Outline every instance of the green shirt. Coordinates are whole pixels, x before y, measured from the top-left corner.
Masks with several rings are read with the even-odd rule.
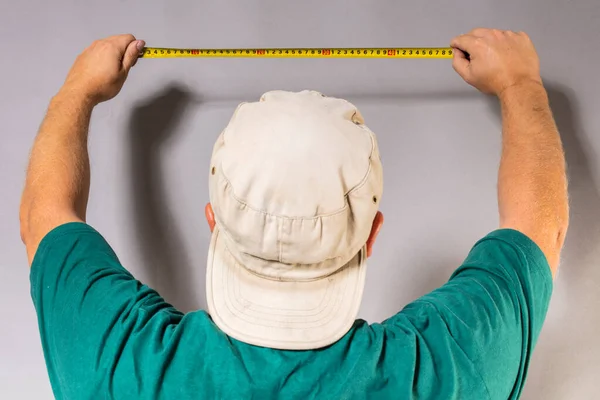
[[[514,230],[496,230],[475,244],[464,262],[444,286],[418,299],[384,322],[369,324],[359,319],[344,337],[330,347],[307,351],[284,351],[252,346],[229,337],[218,329],[204,310],[183,314],[167,303],[152,289],[136,280],[121,264],[110,246],[97,231],[84,223],[69,223],[56,228],[43,239],[34,258],[31,273],[31,293],[38,317],[40,334],[51,385],[57,399],[365,399],[516,399],[522,391],[530,358],[546,313],[552,289],[550,269],[541,250],[526,236]]]

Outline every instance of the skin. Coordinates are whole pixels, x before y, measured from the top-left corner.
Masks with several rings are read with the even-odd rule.
[[[118,35],[95,42],[78,57],[69,73],[63,86],[51,102],[32,149],[20,209],[21,237],[25,245],[30,266],[41,239],[54,228],[68,222],[85,222],[90,183],[90,170],[87,146],[88,129],[93,108],[99,103],[114,98],[120,91],[130,70],[134,66],[145,43],[136,39],[133,35]],[[383,215],[379,211],[374,219],[370,235],[367,242],[368,256],[372,254],[373,245],[383,222]],[[206,208],[207,220],[212,233],[214,226],[214,215],[209,203]]]
[[[502,113],[502,152],[498,178],[498,200],[501,228],[511,228],[524,233],[539,246],[547,258],[553,278],[558,270],[560,255],[567,230],[569,217],[567,183],[564,154],[559,134],[555,124],[540,74],[538,56],[530,39],[525,33],[479,28],[452,40],[451,46],[459,51],[454,51],[453,68],[468,83],[485,93],[496,95],[500,102]],[[463,52],[469,53],[468,59]]]
[[[26,248],[30,265],[42,238],[55,227],[68,222],[85,222],[90,183],[90,169],[87,147],[88,129],[92,111],[96,105],[117,95],[124,83],[130,70],[136,63],[140,49],[144,46],[144,41],[137,41],[133,35],[119,35],[96,41],[78,57],[69,73],[63,86],[51,101],[45,118],[40,128],[32,149],[20,209],[21,236]]]
[[[554,123],[539,73],[539,62],[533,45],[525,34],[485,29],[476,29],[468,34],[457,37],[451,43],[455,49],[453,67],[465,81],[486,93],[495,94],[501,100],[503,121],[503,147],[498,186],[498,197],[501,227],[519,230],[527,235],[538,244],[546,256],[554,275],[558,265],[559,256],[568,224],[567,187],[564,158],[560,139]],[[101,102],[111,99],[119,93],[144,44],[132,35],[119,35],[95,42],[78,57],[63,86],[51,102],[32,149],[20,210],[21,236],[26,247],[30,265],[42,238],[55,227],[68,222],[85,222],[90,182],[90,171],[87,147],[88,129],[93,108]],[[367,243],[368,255],[372,254],[374,243],[383,223],[383,215],[379,211],[374,219]],[[209,227],[214,229],[214,216],[211,205],[207,204],[205,211]],[[469,53],[469,60],[459,49]]]

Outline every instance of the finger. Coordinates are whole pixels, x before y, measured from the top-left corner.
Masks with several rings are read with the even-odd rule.
[[[492,33],[493,30],[488,28],[475,28],[469,32],[469,36],[470,35],[478,37],[484,37]]]
[[[464,34],[466,35],[461,35],[454,38],[450,43],[451,47],[459,49],[467,53],[472,54],[478,40],[482,40],[477,37],[470,34]]]
[[[465,53],[460,49],[454,47],[453,56],[453,60],[452,65],[454,69],[463,79],[468,80],[469,74],[470,61]]]
[[[112,36],[106,39],[108,41],[112,44],[122,53],[124,53],[130,44],[131,43],[136,40],[135,36],[131,34],[122,34],[124,35],[120,35]]]
[[[127,48],[123,57],[123,68],[127,71],[134,66],[138,59],[141,51],[145,45],[145,42],[142,40],[135,40],[129,44]]]
[[[518,35],[528,40],[531,40],[529,36],[526,32],[522,31],[518,32]]]

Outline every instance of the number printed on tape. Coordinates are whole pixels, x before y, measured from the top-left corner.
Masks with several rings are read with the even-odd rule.
[[[446,58],[452,58],[453,52],[451,48],[309,48],[243,49],[187,49],[146,47],[139,56],[143,58],[197,58],[201,57],[212,58],[254,57],[263,58],[376,58],[429,58],[433,59]]]

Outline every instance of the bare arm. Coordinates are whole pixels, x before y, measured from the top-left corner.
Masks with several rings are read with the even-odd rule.
[[[538,84],[530,84],[508,88],[500,97],[503,122],[503,144],[502,157],[499,171],[498,192],[501,227],[518,229],[537,243],[546,255],[554,276],[558,268],[560,251],[563,245],[568,223],[567,183],[565,169],[565,163],[561,141],[553,119],[544,88]]]
[[[454,68],[466,81],[483,92],[495,94],[500,99],[503,126],[502,153],[498,182],[498,197],[501,228],[510,228],[521,231],[533,240],[544,252],[554,276],[558,268],[560,253],[568,226],[568,208],[567,185],[564,156],[561,141],[549,107],[547,95],[542,83],[539,71],[539,61],[533,45],[526,34],[486,29],[476,29],[468,34],[457,37],[452,42],[452,46],[469,53],[469,59],[460,51],[455,52]]]
[[[67,222],[84,221],[89,189],[89,165],[87,147],[87,131],[93,106],[86,101],[76,96],[70,97],[60,92],[52,101],[33,146],[20,208],[21,236],[27,248],[28,259],[30,264],[41,239],[54,227]]]
[[[20,209],[21,237],[26,246],[30,265],[41,240],[51,229],[68,222],[85,221],[90,182],[90,172],[87,145],[88,130],[91,114],[95,105],[116,96],[120,90],[127,76],[129,69],[134,65],[143,42],[137,40],[131,35],[121,35],[95,42],[79,56],[60,91],[52,100],[34,143],[27,172],[25,187],[22,197]]]

